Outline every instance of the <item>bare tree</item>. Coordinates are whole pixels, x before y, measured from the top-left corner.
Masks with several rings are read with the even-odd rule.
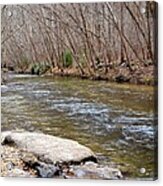
[[[2,46],[2,60],[4,64],[12,63],[15,67],[23,65],[23,61],[28,61],[28,66],[41,63],[43,61],[50,65],[51,69],[57,68],[63,72],[68,69],[76,70],[81,75],[95,76],[100,74],[106,76],[109,74],[112,69],[120,68],[119,66],[125,62],[126,68],[131,72],[133,72],[133,68],[131,64],[139,62],[139,66],[143,65],[146,66],[146,61],[150,60],[153,65],[155,59],[154,46],[155,37],[153,32],[156,18],[155,19],[156,10],[154,2],[136,2],[130,3],[126,2],[122,3],[106,2],[108,3],[90,3],[86,4],[82,3],[74,4],[56,4],[34,5],[5,5],[1,6],[2,27],[1,32],[2,38],[1,42]],[[69,63],[65,68],[66,58],[71,58],[71,66]],[[26,66],[23,70],[29,69]],[[22,59],[22,57],[27,59]]]

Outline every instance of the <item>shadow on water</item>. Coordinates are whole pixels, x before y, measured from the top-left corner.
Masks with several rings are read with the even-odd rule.
[[[154,173],[154,140],[156,127],[154,124],[154,92],[153,87],[145,86],[140,86],[124,84],[123,85],[99,81],[82,80],[74,78],[48,77],[43,77],[12,75],[11,80],[7,85],[2,86],[1,90],[2,94],[1,102],[2,104],[2,130],[17,129],[23,129],[31,131],[42,131],[49,134],[74,139],[94,150],[101,162],[101,163],[110,164],[114,162],[119,166],[123,173],[130,177],[153,177]],[[143,167],[146,169],[146,173],[142,175],[139,170]]]

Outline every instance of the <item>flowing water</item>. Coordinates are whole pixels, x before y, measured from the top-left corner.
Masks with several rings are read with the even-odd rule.
[[[119,167],[128,178],[153,177],[155,173],[155,136],[157,129],[154,112],[154,87],[123,84],[110,83],[103,81],[97,81],[83,80],[75,78],[55,77],[43,77],[23,75],[11,75],[8,84],[1,87],[1,93],[2,131],[14,129],[33,131],[42,131],[47,134],[73,139],[91,148],[96,154],[101,163]],[[140,168],[145,168],[146,172],[141,174]]]

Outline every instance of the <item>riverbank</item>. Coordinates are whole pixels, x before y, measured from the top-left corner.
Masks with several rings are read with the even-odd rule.
[[[2,132],[1,139],[1,145],[2,143],[1,152],[1,158],[2,156],[1,165],[1,176],[6,177],[31,177],[54,178],[63,178],[67,179],[71,178],[94,179],[118,179],[123,178],[121,172],[115,168],[97,164],[97,160],[95,154],[91,150],[86,147],[81,145],[75,141],[70,140],[52,136],[40,133],[36,133],[9,131],[11,132]]]
[[[13,68],[13,73],[22,74],[29,74],[46,76],[47,75],[53,76],[76,77],[83,79],[97,80],[98,81],[102,80],[110,82],[125,83],[127,83],[139,85],[148,85],[153,86],[157,84],[157,71],[156,66],[152,65],[142,66],[142,65],[138,67],[140,68],[133,67],[133,68],[132,72],[129,68],[126,68],[126,66],[118,66],[115,68],[108,69],[105,73],[103,69],[98,69],[94,72],[90,72],[85,69],[82,74],[79,68],[64,68],[60,69],[56,67],[51,69],[50,67],[49,69],[46,67],[38,66],[34,67],[37,69],[30,68],[32,69],[29,68],[25,71],[19,70],[18,68],[15,72]],[[2,69],[2,80],[1,84],[5,84],[7,80],[6,75],[8,71],[8,69]],[[41,69],[43,68],[44,70]]]
[[[45,74],[50,74],[54,75],[63,76],[78,77],[83,79],[98,80],[102,80],[111,82],[124,83],[128,83],[140,85],[155,85],[157,82],[157,71],[153,65],[150,65],[146,66],[142,66],[138,68],[133,69],[133,71],[132,71],[125,67],[121,67],[121,66],[114,69],[109,69],[107,73],[104,73],[103,70],[99,71],[98,69],[96,73],[92,73],[90,76],[90,73],[87,71],[83,74],[80,73],[79,69],[75,69],[70,68],[64,69],[53,68],[52,70],[46,72]]]

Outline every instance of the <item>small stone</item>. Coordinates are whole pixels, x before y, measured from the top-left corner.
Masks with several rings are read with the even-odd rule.
[[[33,168],[36,169],[38,173],[38,176],[42,178],[51,178],[55,176],[59,176],[60,174],[60,169],[54,165],[47,164],[40,162],[41,163],[37,163],[39,164]]]
[[[121,173],[118,169],[114,168],[110,168],[107,166],[103,166],[92,162],[88,162],[83,165],[75,166],[72,167],[68,173],[67,172],[66,178],[72,178],[89,179],[118,179],[122,178],[122,174]]]

